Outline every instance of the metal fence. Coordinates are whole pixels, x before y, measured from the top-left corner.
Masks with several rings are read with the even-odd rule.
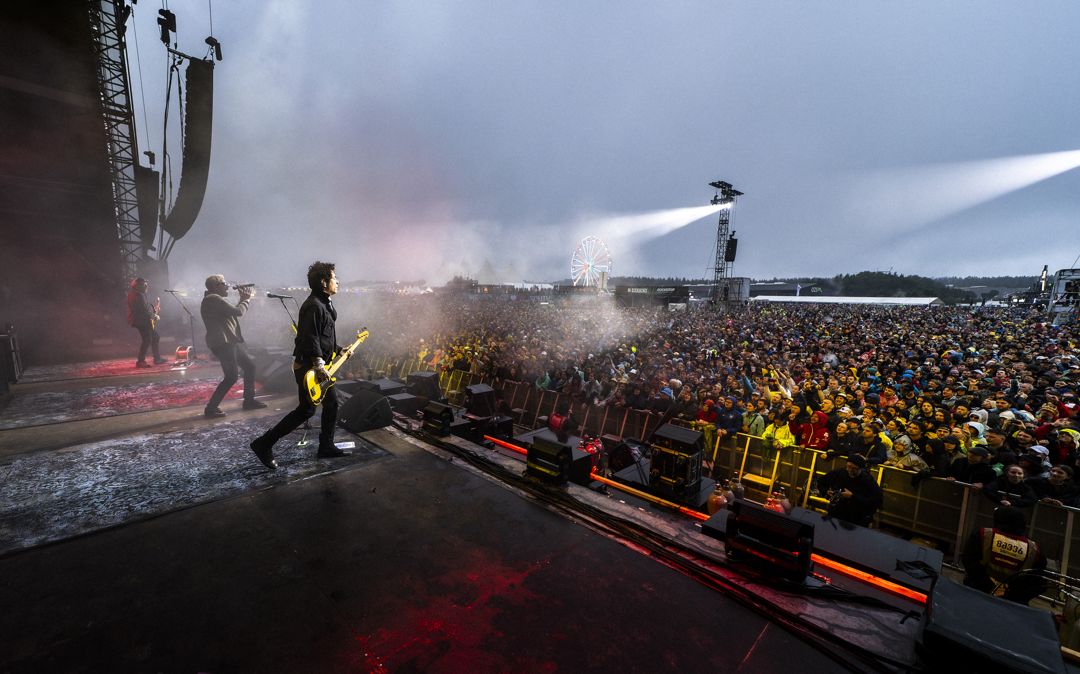
[[[945,550],[952,562],[957,563],[965,541],[976,528],[991,526],[994,503],[971,485],[940,478],[928,478],[913,484],[914,472],[876,465],[870,472],[884,491],[884,504],[875,519],[877,525],[928,541]],[[763,498],[769,490],[783,490],[792,503],[822,512],[828,500],[815,492],[817,481],[824,473],[844,466],[844,458],[829,459],[824,452],[796,446],[776,450],[761,438],[740,433],[735,437],[719,438],[705,450],[706,471],[714,478],[740,478],[749,495]],[[516,424],[532,430],[542,417],[550,415],[562,401],[579,404],[583,401],[553,391],[539,390],[530,382],[493,382],[478,374],[454,370],[440,373],[440,386],[452,404],[463,403],[466,386],[486,382],[498,391],[514,411]],[[1080,541],[1078,509],[1038,503],[1028,511],[1029,535],[1040,545],[1048,559],[1056,563],[1058,573],[1080,578],[1080,559],[1071,553]],[[584,435],[645,439],[662,420],[662,415],[651,412],[604,406],[588,406],[579,422]],[[420,361],[387,361],[402,377],[421,368]],[[694,425],[682,420],[671,421],[686,426]]]

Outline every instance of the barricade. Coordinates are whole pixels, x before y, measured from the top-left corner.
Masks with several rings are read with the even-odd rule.
[[[981,492],[964,483],[933,477],[911,483],[915,473],[888,466],[877,466],[870,469],[884,493],[884,504],[876,517],[876,524],[934,542],[949,553],[947,558],[958,565],[964,543],[975,529],[991,525],[995,504]],[[1080,551],[1080,509],[1039,503],[1026,510],[1030,537],[1037,541],[1054,569],[1073,578],[1080,577]],[[784,488],[792,503],[823,512],[829,500],[815,490],[818,479],[827,472],[845,466],[844,457],[827,458],[826,452],[795,446],[780,450],[773,489]],[[772,465],[761,437],[739,433],[736,437],[720,440],[705,452],[714,478],[735,478],[742,465],[745,473],[758,476],[771,476]],[[661,415],[626,408],[591,406],[583,413],[575,407],[584,433],[596,436],[603,435],[646,439],[661,419]],[[534,383],[505,381],[499,386],[511,408],[520,410],[518,424],[534,429],[538,417],[552,414],[561,397],[557,392],[536,390]],[[445,371],[440,374],[440,386],[448,398],[462,400],[465,387],[484,380],[481,375],[458,371]],[[761,492],[763,485],[747,480],[747,490]],[[672,420],[675,424],[690,427],[694,424],[684,420]]]

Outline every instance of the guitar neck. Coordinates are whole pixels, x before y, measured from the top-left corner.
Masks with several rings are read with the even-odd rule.
[[[327,373],[332,376],[348,359],[348,357],[343,355],[335,359],[330,365],[326,367]],[[366,334],[361,337],[359,337],[350,345],[349,350],[353,351],[365,340],[367,335]]]

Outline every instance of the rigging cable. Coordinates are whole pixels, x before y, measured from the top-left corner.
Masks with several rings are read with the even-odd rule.
[[[140,94],[143,112],[143,122],[146,145],[148,148],[153,146],[152,138],[149,131],[148,120],[145,98],[145,89],[141,64],[141,56],[137,31],[137,23],[135,15],[134,6],[132,6],[131,19],[131,24],[136,50],[136,57]]]

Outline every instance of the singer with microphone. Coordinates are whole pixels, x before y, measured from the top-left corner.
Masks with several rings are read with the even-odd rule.
[[[156,330],[156,321],[160,319],[160,298],[152,305],[146,295],[150,283],[144,278],[139,277],[131,281],[127,299],[128,313],[127,317],[129,325],[137,329],[141,337],[141,341],[135,368],[147,368],[151,367],[145,360],[148,349],[152,351],[154,364],[162,364],[167,361],[160,356],[159,349],[159,336]]]
[[[239,291],[239,300],[234,306],[227,301],[230,287],[222,275],[210,275],[205,282],[206,288],[200,309],[202,319],[206,328],[206,344],[218,359],[223,370],[224,378],[215,389],[204,410],[204,415],[209,418],[223,417],[226,413],[218,407],[225,396],[238,379],[239,371],[243,372],[244,400],[242,407],[246,410],[265,408],[266,404],[255,399],[255,364],[247,353],[238,319],[244,315],[254,294],[254,284],[231,286]]]

